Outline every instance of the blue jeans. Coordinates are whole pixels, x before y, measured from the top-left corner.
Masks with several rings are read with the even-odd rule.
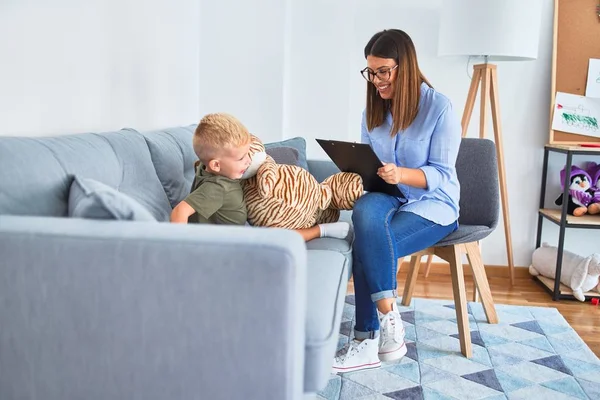
[[[355,337],[359,339],[377,338],[379,334],[379,321],[375,302],[387,298],[395,298],[397,294],[397,262],[399,258],[404,257],[432,246],[458,228],[458,222],[445,226],[437,224],[411,212],[398,211],[402,203],[395,197],[380,193],[368,193],[360,198],[355,204],[352,217],[355,234],[353,250],[353,276],[354,282],[356,314]]]

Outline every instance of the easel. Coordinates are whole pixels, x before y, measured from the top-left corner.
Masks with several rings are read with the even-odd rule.
[[[496,65],[487,63],[474,65],[474,72],[466,102],[465,108],[461,124],[462,126],[462,137],[466,137],[468,127],[474,107],[479,85],[481,81],[480,125],[480,138],[485,138],[485,134],[487,119],[487,111],[488,99],[491,106],[492,122],[496,147],[499,178],[504,225],[505,237],[510,280],[511,286],[514,285],[514,267],[508,201],[503,150],[502,133],[500,119],[499,98],[498,91],[497,70]]]
[[[489,101],[491,108],[492,120],[496,147],[502,208],[503,212],[505,236],[510,280],[511,287],[514,283],[514,267],[508,203],[508,195],[507,193],[501,130],[497,76],[496,65],[487,63],[479,64],[473,66],[474,71],[461,123],[462,127],[462,137],[466,137],[469,124],[475,104],[478,90],[481,83],[480,124],[480,138],[485,138],[485,134],[487,121],[487,107]],[[433,256],[429,256],[425,275],[428,275]]]

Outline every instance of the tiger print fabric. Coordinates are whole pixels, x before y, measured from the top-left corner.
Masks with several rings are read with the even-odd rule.
[[[333,195],[330,207],[339,210],[352,210],[357,199],[361,197],[364,191],[363,189],[362,178],[358,174],[346,172],[340,172],[327,178],[323,183],[329,186],[332,190]]]
[[[348,210],[352,209],[356,201],[363,193],[362,179],[359,175],[351,173],[337,173],[326,179],[323,183],[329,186],[332,190],[332,200],[329,208],[318,213],[316,220],[316,224],[329,223],[338,221],[340,216],[340,210]]]
[[[276,164],[271,157],[267,156],[265,162],[259,167],[255,176],[242,181],[248,216],[248,222],[254,226],[276,227],[291,229],[301,229],[311,227],[318,223],[333,222],[339,220],[339,210],[347,210],[352,208],[355,202],[363,193],[361,177],[356,174],[348,173],[339,173],[330,177],[321,184],[306,170],[297,166]],[[264,147],[258,138],[254,136],[250,151],[251,155],[265,151]]]
[[[327,209],[317,213],[316,224],[331,223],[336,222],[339,220],[340,214],[340,210],[331,208],[327,208]]]
[[[299,167],[288,165],[278,165],[268,156],[266,162],[260,167],[255,177],[248,179],[243,185],[248,214],[248,222],[255,226],[278,227],[292,229],[308,228],[315,225],[318,211],[322,211],[328,207],[331,201],[332,195],[330,187],[326,185],[320,185],[309,172]]]

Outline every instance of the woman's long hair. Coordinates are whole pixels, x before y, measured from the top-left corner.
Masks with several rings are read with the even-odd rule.
[[[386,112],[391,109],[393,117],[393,125],[390,133],[393,137],[401,130],[407,129],[417,116],[420,97],[420,87],[422,82],[432,86],[424,76],[419,69],[415,47],[410,37],[403,31],[396,29],[390,29],[376,33],[365,46],[364,53],[365,57],[372,56],[382,58],[394,59],[398,65],[396,73],[395,87],[393,99],[389,100],[382,99],[377,92],[375,85],[369,82],[367,83],[366,116],[367,127],[370,131],[384,122]]]

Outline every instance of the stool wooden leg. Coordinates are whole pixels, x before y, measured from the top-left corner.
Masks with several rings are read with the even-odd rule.
[[[402,301],[403,306],[409,306],[411,301],[414,289],[418,275],[418,271],[420,266],[421,260],[421,255],[412,255],[410,265],[407,278],[405,283],[403,296]]]
[[[478,285],[474,284],[473,293],[472,301],[474,302],[478,302],[479,298],[478,293],[477,286]]]
[[[468,259],[472,269],[477,291],[479,292],[488,323],[494,324],[498,323],[498,319],[494,304],[492,295],[488,280],[485,271],[478,245],[474,242],[465,244]]]
[[[443,258],[450,263],[450,267],[457,320],[461,352],[466,358],[472,358],[472,347],[467,305],[465,284],[464,279],[464,274],[460,249],[458,245],[436,248],[436,254]]]
[[[479,300],[479,294],[475,278],[474,273],[473,276],[473,296],[472,301],[474,302],[478,302]],[[477,242],[477,243],[479,250],[479,254],[481,254],[481,249],[479,245],[479,242]],[[466,247],[465,250],[466,252]],[[472,271],[472,266],[471,269]]]
[[[426,279],[429,275],[433,258],[433,255],[431,254],[429,255],[428,255],[426,267],[425,274]]]

